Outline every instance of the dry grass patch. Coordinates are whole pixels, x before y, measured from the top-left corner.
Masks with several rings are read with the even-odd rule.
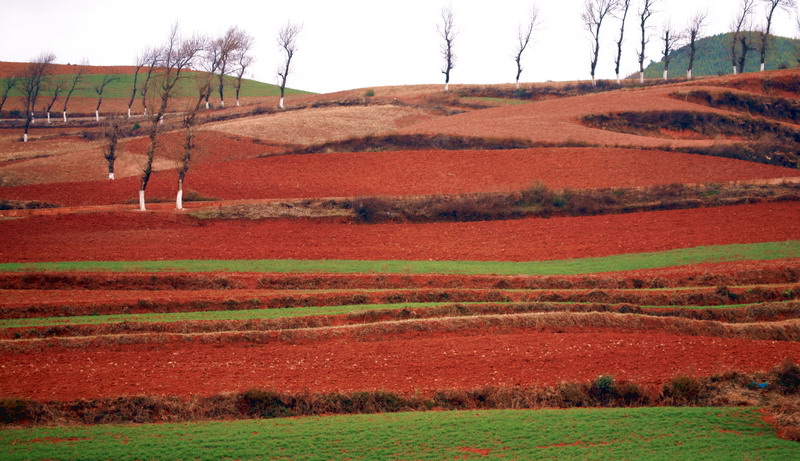
[[[228,133],[281,143],[310,145],[356,137],[373,135],[390,132],[398,128],[435,117],[424,109],[387,105],[377,106],[362,106],[328,107],[278,113],[209,125],[212,129]]]

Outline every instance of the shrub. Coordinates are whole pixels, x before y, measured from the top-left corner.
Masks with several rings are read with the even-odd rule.
[[[365,97],[374,97],[375,95],[375,91],[372,89],[368,89],[365,93]]]
[[[797,393],[800,389],[800,367],[790,359],[787,359],[780,365],[773,370],[776,378],[776,383],[784,393],[793,394]]]
[[[670,401],[674,404],[687,405],[695,405],[700,404],[702,400],[707,396],[707,386],[701,380],[686,376],[679,376],[674,378],[665,385],[662,391],[662,397]]]

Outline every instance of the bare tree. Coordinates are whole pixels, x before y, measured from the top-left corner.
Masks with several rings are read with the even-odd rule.
[[[186,174],[188,173],[193,151],[196,146],[194,140],[194,127],[196,123],[196,118],[204,102],[212,91],[212,84],[213,73],[203,73],[195,75],[195,81],[198,91],[198,96],[194,104],[185,113],[183,119],[183,128],[185,133],[183,149],[178,170],[178,188],[176,196],[176,209],[180,210],[183,209],[183,186]]]
[[[286,22],[288,23],[279,30],[277,41],[278,45],[283,51],[285,55],[284,65],[278,69],[277,73],[279,78],[280,92],[280,100],[279,105],[280,109],[284,109],[284,102],[286,82],[291,71],[291,61],[297,49],[297,38],[302,29],[302,25],[290,22]]]
[[[107,142],[106,150],[103,157],[106,159],[108,168],[108,180],[114,180],[115,178],[114,167],[117,156],[117,145],[122,130],[120,118],[115,115],[110,115],[106,120],[103,126],[103,135]]]
[[[590,69],[592,84],[596,85],[595,73],[596,67],[598,61],[600,45],[600,32],[602,24],[606,16],[612,13],[617,7],[617,0],[585,0],[584,10],[581,16],[585,27],[592,37],[592,45],[593,45],[590,63]]]
[[[135,70],[133,78],[133,82],[131,90],[131,96],[128,104],[127,113],[127,118],[130,119],[131,117],[131,109],[136,97],[136,94],[138,90],[138,76],[142,68],[147,65],[149,60],[148,55],[148,51],[144,50],[137,55],[135,62]]]
[[[521,63],[522,55],[528,46],[534,29],[535,29],[539,22],[539,11],[536,5],[533,4],[529,13],[528,21],[518,26],[517,43],[515,49],[515,60],[517,67],[516,80],[516,89],[519,90],[520,86],[519,81],[523,69]]]
[[[100,82],[95,85],[93,89],[98,96],[98,101],[96,107],[95,114],[95,118],[96,122],[99,122],[99,110],[102,103],[103,97],[104,92],[106,87],[113,82],[117,81],[120,77],[117,75],[107,74],[102,77]]]
[[[216,58],[213,66],[218,72],[218,90],[221,106],[225,107],[224,96],[224,87],[225,77],[230,71],[229,66],[234,60],[234,56],[236,52],[241,46],[242,42],[250,39],[247,34],[236,26],[231,26],[222,37],[213,41],[209,48],[212,50],[211,54]]]
[[[738,59],[738,67],[742,73],[744,72],[746,61],[747,54],[751,51],[755,49],[755,47],[752,43],[751,37],[747,33],[743,33],[739,35],[740,51]]]
[[[456,59],[453,50],[453,45],[457,32],[455,29],[455,16],[451,5],[441,10],[441,17],[442,21],[441,25],[437,25],[437,30],[443,41],[441,48],[441,52],[444,59],[444,65],[441,72],[445,75],[445,92],[449,92],[449,86],[450,74],[454,66]]]
[[[239,100],[242,83],[244,76],[249,66],[253,63],[254,59],[249,53],[252,42],[252,40],[245,45],[243,45],[237,53],[235,77],[236,79],[234,84],[235,88],[236,107],[240,106],[240,100]]]
[[[617,84],[621,84],[620,74],[620,70],[622,51],[622,47],[624,39],[625,24],[631,1],[632,0],[619,0],[619,9],[622,13],[619,19],[621,20],[619,37],[617,41],[617,54],[615,58],[615,72],[617,80]]]
[[[79,66],[76,72],[71,79],[70,86],[65,97],[62,112],[63,119],[64,123],[67,123],[67,110],[69,101],[72,95],[82,81],[85,74],[88,63],[85,59]]]
[[[143,109],[143,116],[147,118],[148,112],[148,94],[151,87],[152,79],[161,58],[159,49],[155,48],[148,48],[142,53],[146,57],[147,65],[147,72],[141,86],[140,91],[141,98]]]
[[[654,12],[653,8],[656,0],[643,0],[642,8],[639,10],[638,15],[640,21],[641,38],[640,47],[637,53],[638,60],[640,68],[640,83],[644,84],[644,62],[646,55],[646,46],[649,42],[649,38],[647,34],[647,22]]]
[[[765,3],[767,13],[765,26],[761,30],[759,35],[760,41],[760,71],[764,72],[770,33],[774,12],[779,8],[789,13],[794,9],[796,5],[795,0],[760,0]]]
[[[737,68],[738,64],[743,61],[737,48],[743,33],[746,29],[755,7],[755,0],[742,0],[740,9],[737,15],[731,23],[730,28],[732,33],[731,44],[731,62],[734,74],[738,74],[738,70],[744,72],[742,67]],[[744,49],[742,54],[744,54],[746,59],[746,54],[749,49]]]
[[[19,81],[19,76],[11,76],[6,78],[3,84],[3,90],[2,97],[0,97],[0,111],[1,111],[9,95],[14,88],[18,85]]]
[[[795,17],[795,26],[797,31],[800,32],[800,11]],[[796,46],[796,59],[798,63],[799,66],[800,64],[800,44],[799,42]],[[797,38],[800,39],[800,37]]]
[[[46,115],[48,124],[52,123],[50,113],[52,108],[59,96],[66,88],[69,82],[64,76],[59,76],[52,79],[48,79],[46,86],[47,89],[50,93],[50,99],[45,108]]]
[[[159,107],[150,118],[151,125],[148,130],[149,144],[146,155],[146,162],[140,178],[139,203],[141,211],[145,211],[145,191],[151,175],[153,162],[157,146],[157,139],[161,122],[166,113],[168,105],[177,84],[182,77],[184,72],[201,52],[203,48],[203,41],[197,37],[182,39],[179,35],[177,24],[172,27],[167,43],[160,49],[158,62],[161,68],[157,83],[154,88],[157,92],[156,97],[159,101]]]
[[[34,122],[34,110],[46,79],[51,71],[52,64],[55,59],[55,54],[48,52],[43,52],[27,65],[20,78],[20,90],[25,101],[25,111],[26,115],[25,120],[23,138],[24,143],[28,141],[29,126]]]
[[[672,52],[682,39],[681,34],[673,31],[668,21],[663,28],[661,39],[663,44],[662,55],[662,61],[664,64],[663,77],[664,81],[668,79],[668,73],[670,61],[671,61],[670,54]]]
[[[696,54],[696,42],[701,37],[708,15],[708,10],[703,10],[695,13],[695,14],[690,21],[689,25],[685,33],[689,40],[690,53],[687,71],[687,79],[692,79],[692,74],[694,62]]]

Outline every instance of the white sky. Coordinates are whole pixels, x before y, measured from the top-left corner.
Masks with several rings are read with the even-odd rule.
[[[230,25],[237,25],[255,37],[254,54],[256,60],[249,77],[275,84],[276,69],[281,59],[275,40],[278,29],[289,20],[303,23],[293,74],[289,76],[289,87],[319,92],[388,85],[431,83],[443,83],[437,29],[442,7],[452,4],[459,33],[455,41],[456,65],[451,75],[451,83],[512,83],[516,69],[512,58],[518,24],[526,18],[532,0],[279,0],[248,1],[236,0],[136,0],[129,2],[106,0],[0,0],[0,61],[28,61],[42,51],[54,51],[59,63],[75,63],[86,57],[92,65],[131,65],[140,49],[164,42],[172,22],[179,21],[183,33],[222,34]],[[580,20],[584,0],[538,0],[541,23],[523,60],[522,81],[572,80],[589,79],[590,42]],[[654,34],[668,18],[674,25],[683,27],[698,8],[709,9],[708,35],[726,32],[741,0],[659,0],[657,13],[650,19]],[[613,78],[615,37],[619,30],[619,20],[611,18],[603,27],[597,78]],[[642,0],[635,0],[628,18],[622,64],[623,76],[638,70],[636,59],[637,35],[636,10]],[[774,21],[773,32],[784,36],[796,36],[793,15],[780,12]],[[657,38],[652,37],[647,54],[648,59],[660,60]],[[759,8],[758,20],[764,15]]]

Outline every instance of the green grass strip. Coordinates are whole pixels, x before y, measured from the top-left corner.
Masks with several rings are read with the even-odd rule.
[[[11,319],[0,319],[0,328],[13,328],[44,327],[66,325],[94,325],[130,322],[155,323],[167,323],[193,321],[261,320],[347,314],[379,310],[398,310],[407,308],[412,309],[457,305],[468,307],[489,304],[503,305],[530,304],[526,302],[434,302],[432,303],[409,303],[353,305],[260,309],[206,311],[171,313],[100,315],[27,318]],[[650,305],[642,306],[642,309],[729,309],[743,308],[761,303],[746,304],[703,306]],[[565,306],[593,304],[588,302],[546,302]]]
[[[207,272],[218,271],[241,272],[304,273],[365,273],[456,274],[539,275],[568,275],[637,270],[707,263],[752,260],[768,260],[800,257],[800,240],[790,241],[693,247],[667,251],[564,260],[517,262],[475,261],[390,261],[326,260],[184,260],[162,261],[89,261],[67,262],[13,263],[0,263],[0,271],[105,271],[124,272],[128,271],[145,272],[167,271],[180,272]]]
[[[46,427],[0,430],[0,458],[7,460],[36,459],[110,459],[121,460],[144,459],[193,459],[206,460],[229,459],[454,459],[483,456],[516,459],[746,459],[775,460],[796,459],[800,450],[797,443],[780,439],[753,408],[660,408],[571,409],[567,410],[512,410],[399,413],[217,422],[123,425]]]
[[[193,321],[238,320],[271,319],[347,314],[367,311],[433,307],[454,304],[455,303],[409,303],[387,304],[351,305],[334,306],[236,310],[166,313],[105,315],[35,318],[7,319],[0,320],[0,328],[12,328],[69,325],[92,325],[131,322],[162,323]],[[459,303],[464,306],[477,305],[483,303]]]

